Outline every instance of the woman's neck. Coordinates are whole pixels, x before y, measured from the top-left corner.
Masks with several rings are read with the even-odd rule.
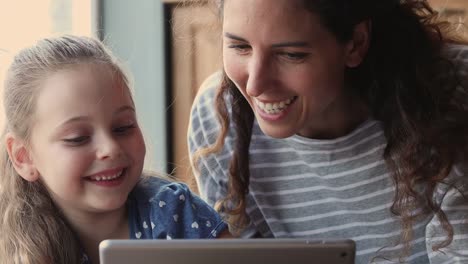
[[[332,139],[344,136],[348,134],[370,117],[370,113],[367,107],[358,99],[350,99],[343,96],[328,106],[326,110],[315,117],[313,122],[310,122],[310,125],[301,131],[299,131],[299,135],[309,138],[320,139]]]

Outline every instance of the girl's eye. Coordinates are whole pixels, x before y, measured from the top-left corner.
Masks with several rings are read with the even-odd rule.
[[[63,139],[64,142],[68,144],[78,146],[84,144],[89,141],[90,136],[78,136],[78,137]]]
[[[308,54],[307,53],[299,52],[283,52],[279,54],[286,59],[292,61],[299,62],[303,60],[307,57]]]
[[[117,127],[113,129],[113,132],[119,134],[123,134],[127,132],[128,132],[136,127],[135,124],[129,124],[131,125]]]

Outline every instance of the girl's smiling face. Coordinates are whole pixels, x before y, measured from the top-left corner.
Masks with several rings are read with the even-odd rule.
[[[307,137],[314,137],[329,129],[342,119],[346,119],[350,109],[350,99],[344,92],[344,76],[345,68],[355,66],[356,60],[351,55],[351,45],[347,43],[339,43],[333,34],[320,24],[319,17],[302,6],[302,1],[292,0],[275,0],[273,5],[271,0],[228,0],[224,2],[223,17],[223,48],[224,68],[227,75],[234,83],[249,103],[263,132],[273,137],[282,138],[297,134]]]
[[[90,63],[86,63],[58,71],[47,77],[39,89],[30,144],[30,159],[39,175],[37,179],[44,183],[57,205],[64,211],[65,215],[81,212],[99,213],[123,209],[128,195],[139,179],[142,172],[145,153],[145,144],[137,121],[134,104],[129,90],[119,76],[114,75],[108,67]]]

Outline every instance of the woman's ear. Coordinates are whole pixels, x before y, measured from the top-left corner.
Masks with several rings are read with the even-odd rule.
[[[6,142],[5,142],[7,149],[8,154],[11,161],[17,173],[24,179],[28,181],[33,182],[39,179],[39,174],[35,167],[32,159],[24,141],[20,139],[13,134],[12,133],[8,133],[5,138]]]
[[[371,20],[365,20],[356,25],[354,29],[352,38],[347,44],[347,50],[346,65],[351,68],[359,66],[364,59],[367,54],[369,48],[371,35]]]

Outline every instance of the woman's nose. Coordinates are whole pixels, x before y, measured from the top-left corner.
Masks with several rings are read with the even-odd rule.
[[[259,55],[251,57],[248,66],[248,78],[246,86],[246,93],[252,97],[256,97],[262,94],[265,90],[269,89],[271,85],[271,81],[273,77],[272,66],[269,61],[267,57]]]

